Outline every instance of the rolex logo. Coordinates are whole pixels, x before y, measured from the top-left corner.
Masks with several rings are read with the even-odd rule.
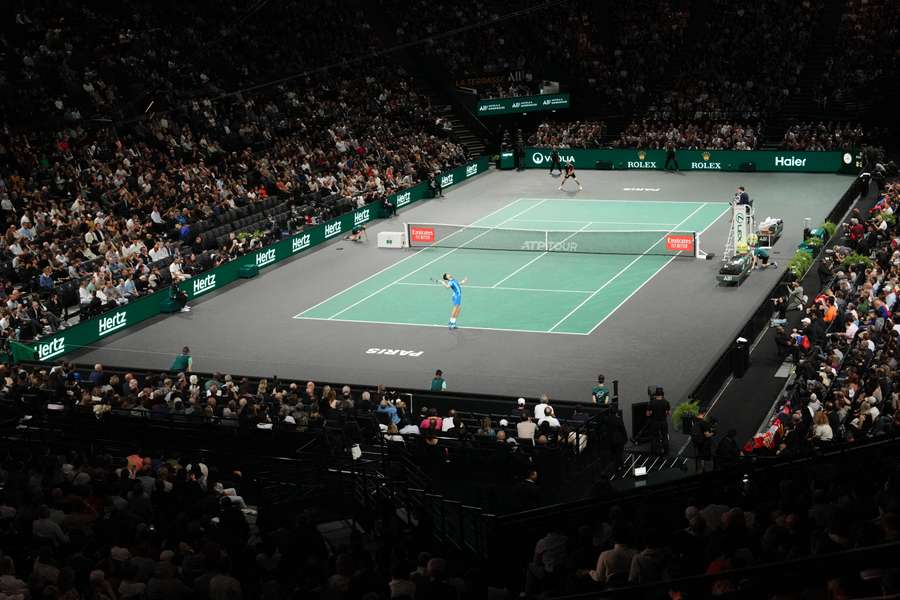
[[[638,156],[639,160],[643,161],[646,157],[646,153],[642,150],[638,152]]]
[[[710,153],[708,152],[703,152],[702,157],[704,161],[706,161],[710,160]]]

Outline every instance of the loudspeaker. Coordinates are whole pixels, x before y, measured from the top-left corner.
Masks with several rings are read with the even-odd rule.
[[[741,163],[739,168],[741,172],[756,172],[756,168],[755,163],[751,162],[745,162]]]
[[[598,170],[613,170],[613,163],[610,161],[605,161],[601,160],[596,162],[595,169]]]

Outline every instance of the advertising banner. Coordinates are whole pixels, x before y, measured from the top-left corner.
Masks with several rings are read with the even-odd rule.
[[[765,172],[804,172],[837,173],[846,169],[847,154],[837,151],[812,152],[784,151],[676,150],[676,159],[681,170],[720,171],[732,171],[753,170]],[[560,148],[558,152],[563,163],[570,160],[580,169],[608,168],[618,170],[661,170],[665,168],[666,150]],[[549,168],[551,152],[549,148],[531,148],[526,149],[524,161],[525,168]]]
[[[570,98],[568,93],[558,93],[533,96],[525,96],[487,99],[478,101],[476,112],[476,116],[488,116],[508,114],[515,114],[562,109],[570,108]]]

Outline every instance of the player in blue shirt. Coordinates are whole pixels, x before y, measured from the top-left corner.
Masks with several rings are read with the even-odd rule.
[[[443,273],[441,284],[451,290],[451,298],[452,308],[449,323],[449,329],[457,329],[456,321],[461,309],[461,285],[466,284],[467,278],[465,277],[460,281],[456,280],[453,276],[448,273]]]

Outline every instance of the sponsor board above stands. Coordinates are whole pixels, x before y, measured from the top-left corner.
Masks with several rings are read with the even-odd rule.
[[[838,151],[806,152],[778,151],[769,150],[750,151],[711,150],[676,150],[676,159],[681,170],[720,171],[734,171],[753,170],[767,172],[807,172],[856,174],[858,162],[852,154]],[[572,161],[577,169],[656,170],[665,170],[666,150],[560,148],[558,152],[562,162]],[[525,167],[530,168],[547,168],[551,161],[551,152],[549,148],[530,147],[525,150]]]
[[[542,111],[552,111],[571,107],[569,93],[558,93],[533,96],[522,96],[479,100],[476,109],[476,115],[481,116],[488,116],[508,114],[517,114]]]
[[[381,203],[374,203],[326,222],[313,226],[250,254],[245,255],[207,272],[199,274],[181,283],[179,287],[191,300],[215,290],[219,290],[238,279],[241,268],[247,265],[265,268],[352,230],[353,228],[384,216]],[[122,331],[147,319],[161,314],[163,301],[167,299],[170,291],[166,289],[133,301],[114,311],[80,323],[62,332],[37,342],[21,343],[13,341],[11,347],[14,359],[47,361],[90,345],[111,334]],[[489,164],[486,156],[456,168],[444,175],[449,182],[444,187],[456,184],[487,170]],[[429,197],[427,184],[423,183],[388,198],[389,202],[400,208]]]

